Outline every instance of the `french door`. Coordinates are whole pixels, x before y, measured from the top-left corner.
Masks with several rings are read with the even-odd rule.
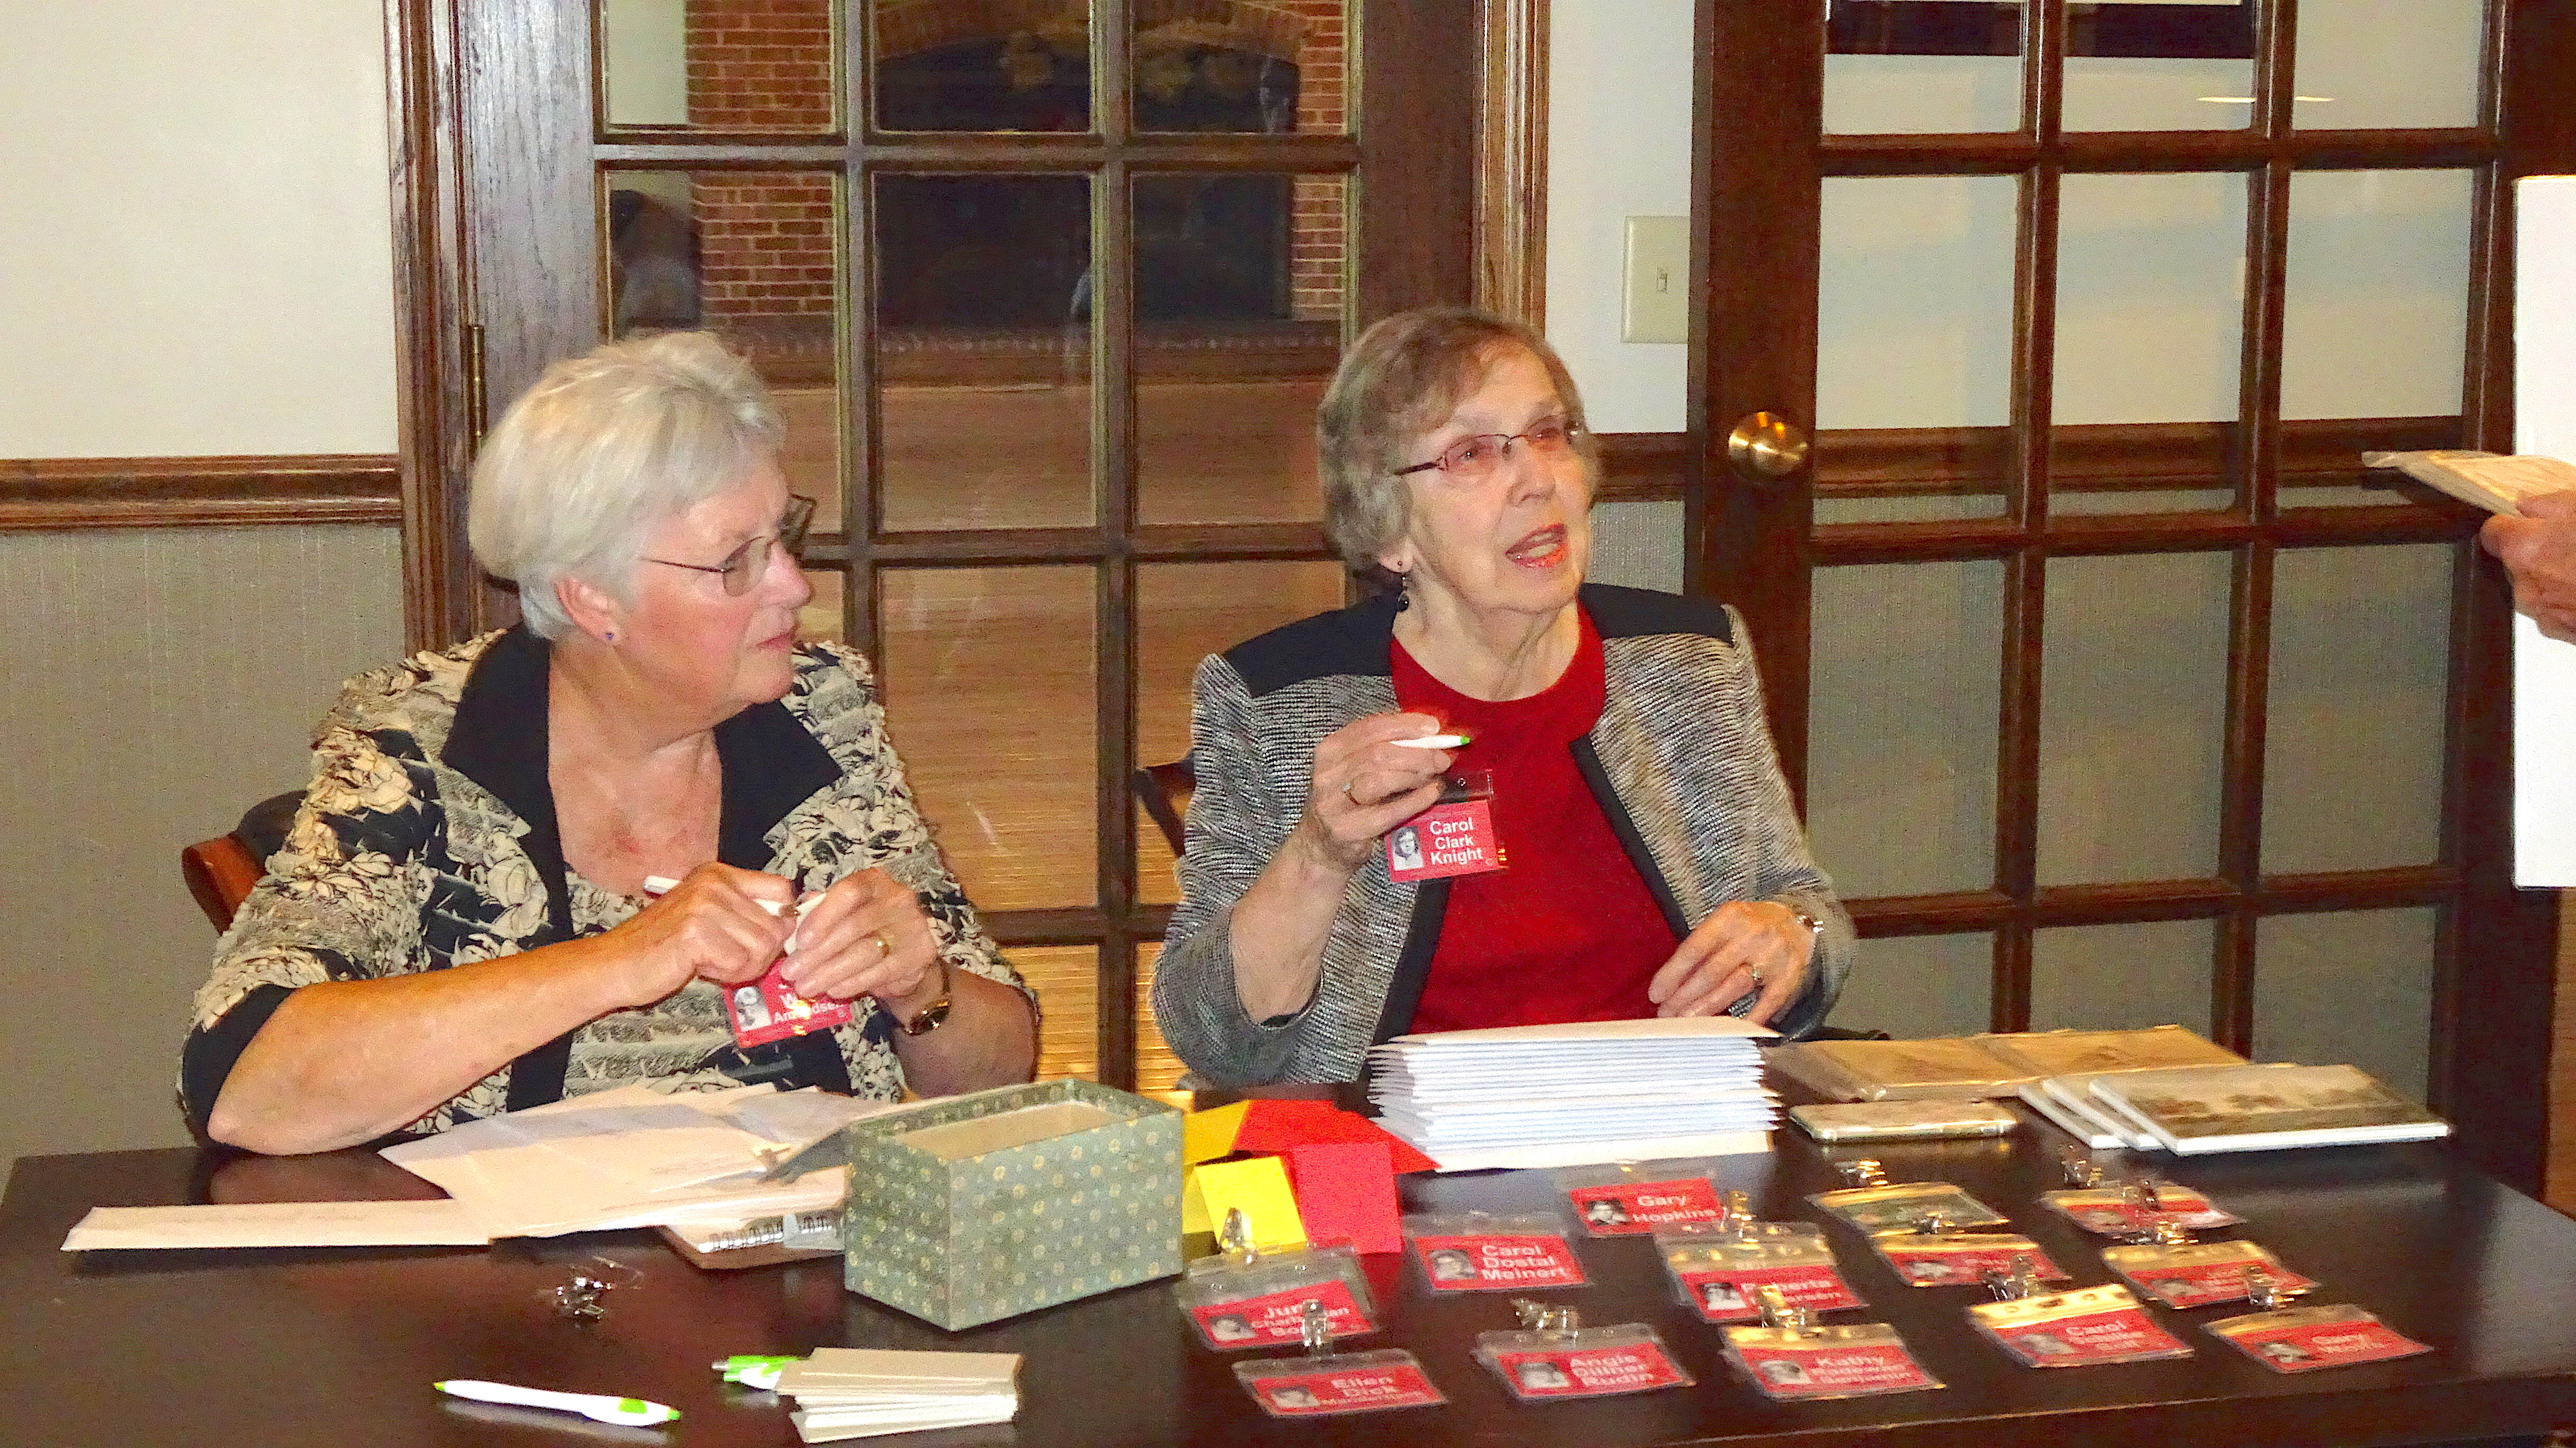
[[[1321,543],[1311,411],[1348,335],[1388,311],[1473,295],[1477,114],[1474,0],[1215,0],[595,0],[397,0],[394,35],[414,171],[451,186],[412,189],[406,449],[415,460],[414,634],[443,639],[507,620],[508,599],[473,580],[456,523],[472,438],[544,366],[614,335],[673,326],[714,329],[757,362],[790,422],[785,471],[819,499],[807,634],[848,640],[876,663],[896,744],[950,861],[1045,1007],[1040,1071],[1151,1089],[1178,1077],[1141,1004],[1173,894],[1170,853],[1129,802],[1128,772],[1187,749],[1189,677],[1200,656],[1343,599],[1343,576]]]
[[[1837,1022],[1914,1034],[2181,1021],[2257,1058],[2357,1062],[2447,1111],[2484,1165],[2536,1190],[2545,1143],[2555,903],[2508,887],[2507,600],[2465,509],[2361,467],[2365,448],[2509,447],[2510,176],[2566,166],[2564,7],[2453,0],[2229,0],[2152,4],[2058,0],[1702,0],[1696,233],[1700,248],[1691,427],[1701,466],[1691,509],[1695,585],[1744,603],[1763,650],[1774,723],[1824,865],[1835,874],[1866,941]]]

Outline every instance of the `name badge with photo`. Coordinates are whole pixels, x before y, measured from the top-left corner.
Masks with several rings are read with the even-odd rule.
[[[1454,773],[1443,780],[1438,803],[1389,832],[1383,843],[1390,876],[1396,882],[1413,882],[1488,872],[1505,868],[1505,854],[1492,818],[1493,790],[1489,771]]]

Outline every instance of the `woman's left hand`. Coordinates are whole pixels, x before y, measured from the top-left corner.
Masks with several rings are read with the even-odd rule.
[[[1718,1015],[1749,992],[1760,992],[1746,1019],[1766,1024],[1797,996],[1810,964],[1815,934],[1790,908],[1775,901],[1732,901],[1720,907],[1687,936],[1649,983],[1648,993],[1662,1017]]]
[[[809,1000],[846,1000],[869,994],[902,1021],[937,999],[943,980],[935,934],[914,893],[878,868],[842,878],[811,903],[802,916],[782,972],[787,984]]]

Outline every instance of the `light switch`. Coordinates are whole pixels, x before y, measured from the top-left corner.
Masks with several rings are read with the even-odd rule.
[[[1633,216],[1626,218],[1625,276],[1623,323],[1624,342],[1687,343],[1689,336],[1688,300],[1690,295],[1687,217],[1680,216]]]

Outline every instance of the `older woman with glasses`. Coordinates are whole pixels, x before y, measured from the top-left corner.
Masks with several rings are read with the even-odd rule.
[[[952,1092],[1027,1079],[1034,1052],[1035,1004],[945,867],[907,790],[864,659],[839,646],[797,644],[796,615],[812,594],[796,562],[814,502],[788,493],[777,460],[783,425],[751,367],[702,333],[612,344],[551,368],[496,426],[475,465],[468,530],[479,561],[518,586],[523,624],[353,680],[316,732],[316,774],[285,844],[221,941],[183,1053],[180,1094],[193,1123],[213,1139],[272,1154],[326,1150],[402,1131],[425,1131],[636,1080],[813,1085],[875,1097]],[[803,1004],[853,1003],[848,1024],[745,1045],[726,1016],[727,995],[776,966]]]
[[[1328,534],[1373,598],[1266,634],[1202,662],[1195,683],[1193,754],[1198,775],[1180,870],[1182,894],[1153,983],[1157,1023],[1175,1050],[1202,1078],[1225,1083],[1354,1080],[1370,1043],[1412,1031],[1732,1012],[1801,1035],[1823,1022],[1850,963],[1852,928],[1807,848],[1770,741],[1750,645],[1733,610],[1701,600],[1584,583],[1598,461],[1572,378],[1531,329],[1471,311],[1429,310],[1382,320],[1344,357],[1318,415]]]

